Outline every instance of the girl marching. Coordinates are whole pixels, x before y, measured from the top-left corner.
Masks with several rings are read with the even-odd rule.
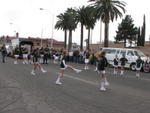
[[[136,77],[139,78],[140,76],[140,72],[143,65],[143,62],[140,56],[139,56],[137,60],[136,61]]]
[[[61,70],[59,75],[56,81],[57,86],[58,85],[59,85],[63,84],[60,82],[61,79],[64,75],[64,71],[68,68],[69,68],[77,72],[78,73],[82,71],[82,70],[77,69],[72,66],[68,65],[66,65],[65,61],[66,57],[65,59],[66,55],[67,52],[65,51],[63,51],[61,56],[60,59],[60,68]]]
[[[118,70],[118,66],[119,60],[118,56],[116,54],[114,61],[114,74],[117,74]]]
[[[126,64],[128,61],[125,57],[125,54],[123,54],[121,60],[120,58],[121,67],[121,71],[120,75],[123,75],[124,73],[124,68]]]
[[[108,82],[105,70],[105,66],[106,68],[108,64],[106,57],[105,56],[105,52],[101,51],[103,52],[97,53],[98,65],[98,69],[97,67],[98,71],[99,75],[100,73],[101,79],[101,85],[100,90],[102,91],[106,91],[106,86],[109,86],[109,82]]]

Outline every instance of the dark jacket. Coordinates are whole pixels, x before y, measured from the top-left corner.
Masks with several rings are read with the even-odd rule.
[[[101,71],[105,70],[105,66],[106,68],[108,64],[108,62],[105,56],[104,56],[100,57],[100,59],[98,61],[98,70]]]

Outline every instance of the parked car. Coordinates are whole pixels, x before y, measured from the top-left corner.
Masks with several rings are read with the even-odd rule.
[[[141,58],[144,62],[146,60],[146,56],[142,51],[135,49],[120,48],[101,48],[103,49],[101,50],[106,52],[106,57],[109,63],[109,64],[113,65],[113,61],[116,55],[118,55],[119,60],[122,56],[124,53],[125,56],[128,60],[127,64],[125,66],[126,68],[130,68],[131,70],[135,70],[136,69],[135,65],[136,67],[136,61],[139,55],[140,57],[141,55]]]

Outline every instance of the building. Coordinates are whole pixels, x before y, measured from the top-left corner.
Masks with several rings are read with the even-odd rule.
[[[29,37],[27,38],[19,37],[19,35],[20,34],[16,33],[16,36],[4,36],[0,37],[0,45],[4,44],[4,42],[7,46],[8,45],[12,46],[12,41],[17,39],[20,41],[18,43],[22,41],[32,41],[35,47],[46,47],[48,44],[48,47],[56,48],[59,49],[64,48],[64,42],[62,41],[58,41],[54,39],[44,38],[39,38]]]

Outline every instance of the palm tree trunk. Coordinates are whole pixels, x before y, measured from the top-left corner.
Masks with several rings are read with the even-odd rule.
[[[124,49],[126,46],[126,38],[124,38]]]
[[[102,42],[102,21],[100,19],[100,46]]]
[[[83,48],[83,24],[81,22],[81,37],[80,46],[80,50],[84,49]]]
[[[88,30],[88,35],[87,46],[87,50],[91,49],[90,48],[90,43],[89,45],[90,39],[90,27]]]
[[[67,30],[65,30],[64,33],[64,49],[66,49],[67,41]]]
[[[105,34],[104,45],[104,47],[108,47],[108,43],[109,39],[108,40],[109,36],[109,31],[108,33],[109,29],[109,23],[105,23],[105,32],[104,30]]]
[[[72,46],[72,30],[69,30],[69,34],[68,47],[68,51],[70,51]]]

